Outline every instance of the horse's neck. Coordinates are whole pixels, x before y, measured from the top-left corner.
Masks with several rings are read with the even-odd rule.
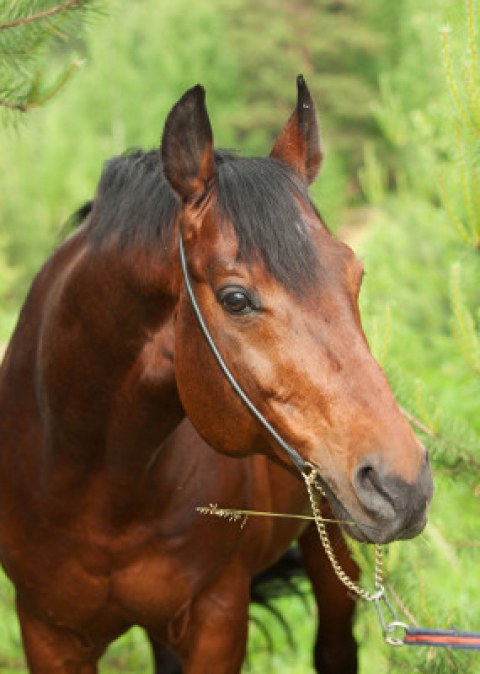
[[[39,407],[47,463],[53,472],[61,465],[61,475],[88,475],[95,471],[107,471],[112,481],[134,478],[135,472],[142,470],[163,441],[184,416],[176,390],[173,362],[174,332],[172,315],[176,303],[170,280],[169,259],[159,260],[156,269],[139,256],[132,258],[119,251],[91,250],[86,237],[80,232],[54,255],[34,283],[24,314],[35,317],[37,328],[34,335],[22,329],[14,339],[17,352],[27,340],[35,340],[36,361],[31,363],[30,379],[36,380],[35,393]]]

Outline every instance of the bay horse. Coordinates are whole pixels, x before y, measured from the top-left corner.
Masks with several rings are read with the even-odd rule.
[[[296,108],[266,158],[244,158],[215,149],[202,86],[186,91],[167,116],[160,150],[112,159],[104,169],[93,203],[83,210],[84,223],[55,251],[34,280],[4,359],[0,376],[0,551],[3,564],[16,589],[16,603],[28,665],[33,674],[93,674],[105,647],[134,624],[142,626],[156,645],[157,672],[178,672],[174,654],[186,674],[234,674],[240,671],[245,651],[249,583],[252,576],[280,555],[293,537],[299,536],[318,600],[327,605],[317,652],[327,661],[335,658],[323,644],[335,630],[337,605],[340,623],[351,608],[342,608],[314,535],[287,521],[250,520],[243,529],[196,514],[195,507],[211,500],[220,504],[306,512],[308,501],[300,472],[309,464],[319,473],[333,514],[349,522],[343,529],[357,540],[380,543],[413,536],[423,529],[433,486],[426,452],[404,419],[382,371],[371,354],[361,327],[358,300],[363,267],[347,246],[332,237],[307,194],[323,160],[315,108],[304,79],[299,75]],[[340,669],[323,661],[324,672],[353,671],[351,662]],[[228,366],[229,379],[214,349]]]

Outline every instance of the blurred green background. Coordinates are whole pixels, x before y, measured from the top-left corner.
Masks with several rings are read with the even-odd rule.
[[[73,40],[58,40],[45,59],[45,77],[56,77],[68,59],[81,58],[85,65],[49,103],[13,124],[11,114],[0,129],[0,341],[6,343],[32,276],[65,234],[64,223],[76,208],[92,197],[105,159],[132,146],[155,147],[159,142],[166,113],[185,89],[198,82],[204,84],[217,146],[239,149],[243,154],[266,154],[294,106],[296,73],[303,73],[317,102],[326,154],[324,169],[311,194],[331,229],[354,247],[363,260],[367,272],[361,296],[363,320],[373,351],[388,373],[396,393],[431,452],[437,485],[429,526],[416,541],[391,545],[387,557],[388,581],[413,619],[424,625],[480,630],[480,337],[480,90],[478,48],[479,0],[361,0],[163,0],[116,0],[92,17]],[[478,674],[480,657],[474,653],[389,648],[383,644],[374,608],[359,605],[356,633],[360,646],[360,673],[414,672]],[[256,608],[255,614],[268,622],[275,642],[272,655],[261,631],[252,623],[247,672],[310,673],[314,611],[307,612],[298,598],[282,599],[281,608],[292,624],[297,649],[290,650],[278,625]],[[13,593],[6,579],[0,581],[0,671],[17,672],[25,670],[13,608]],[[105,657],[102,671],[150,672],[149,652],[140,630],[131,630]],[[369,549],[353,547],[369,582],[372,566]]]

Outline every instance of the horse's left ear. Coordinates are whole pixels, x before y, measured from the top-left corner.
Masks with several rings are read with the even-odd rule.
[[[323,159],[323,154],[320,142],[318,125],[315,106],[307,86],[301,74],[297,78],[297,107],[277,139],[271,152],[270,156],[290,165],[297,170],[305,181],[309,184],[313,182],[317,176]]]
[[[213,146],[213,135],[205,103],[205,91],[202,86],[198,85],[187,91],[173,107],[166,120],[162,139],[161,152],[164,174],[171,186],[184,202],[192,202],[202,197],[205,193],[209,184],[216,174]]]

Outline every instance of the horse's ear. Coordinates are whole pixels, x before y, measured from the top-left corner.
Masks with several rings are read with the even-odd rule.
[[[305,181],[309,184],[313,182],[318,174],[323,158],[323,154],[320,142],[318,125],[315,106],[307,86],[301,74],[297,78],[297,106],[275,143],[270,156],[290,165],[297,170]]]
[[[184,202],[191,202],[201,197],[206,191],[208,184],[215,175],[216,170],[213,149],[213,135],[205,103],[205,90],[198,84],[186,92],[174,106],[170,112],[165,123],[161,147],[161,152],[164,174],[171,186]]]

